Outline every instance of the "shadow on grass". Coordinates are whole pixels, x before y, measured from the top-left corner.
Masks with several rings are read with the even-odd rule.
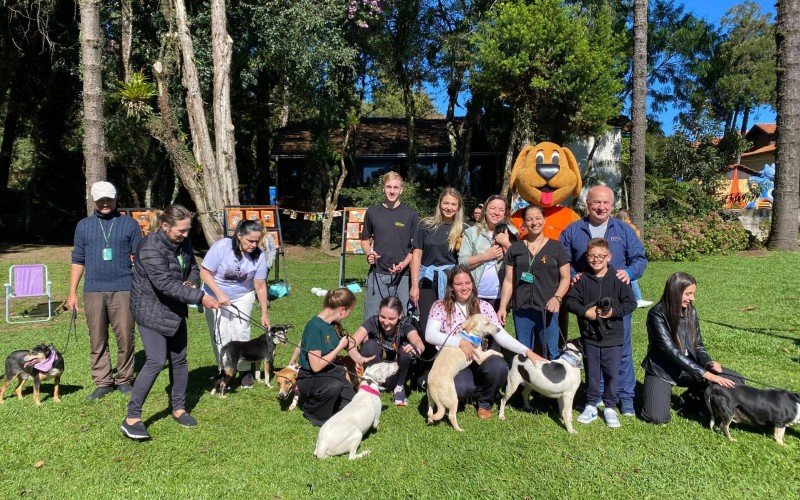
[[[740,330],[755,334],[768,336],[770,337],[793,341],[796,345],[800,346],[800,336],[793,336],[783,335],[774,332],[791,333],[796,333],[800,334],[797,330],[781,330],[770,328],[755,328],[738,326],[706,319],[704,322],[737,330]]]
[[[50,380],[48,380],[41,383],[40,388],[40,398],[43,403],[48,400],[52,399],[54,387]],[[84,386],[74,385],[60,384],[60,393],[62,398],[76,392],[83,390]],[[22,391],[23,396],[23,400],[30,396],[32,402],[33,386],[30,382],[27,382]],[[6,390],[5,399],[16,398],[11,386]]]

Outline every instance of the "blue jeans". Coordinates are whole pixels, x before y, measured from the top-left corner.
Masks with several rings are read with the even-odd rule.
[[[513,309],[513,316],[517,339],[520,343],[533,350],[534,346],[534,338],[538,339],[545,348],[545,354],[548,359],[552,360],[557,358],[559,354],[558,344],[559,336],[559,331],[558,312],[554,313],[532,309]]]
[[[634,298],[638,301],[643,299],[642,293],[637,280],[632,280],[630,283],[633,292]]]
[[[635,387],[636,383],[633,359],[632,354],[632,339],[631,328],[632,316],[628,315],[623,318],[624,322],[624,334],[620,364],[620,371],[617,386],[617,397],[619,401],[633,401],[635,394]],[[599,389],[601,394],[604,389],[604,383],[601,379]]]

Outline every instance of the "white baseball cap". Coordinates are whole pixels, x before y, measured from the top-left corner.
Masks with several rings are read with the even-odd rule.
[[[117,193],[115,188],[110,182],[101,181],[93,184],[91,188],[91,194],[93,201],[97,201],[103,198],[107,198],[116,199],[116,195]]]

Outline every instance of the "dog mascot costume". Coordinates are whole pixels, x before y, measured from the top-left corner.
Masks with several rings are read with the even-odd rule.
[[[531,146],[526,146],[519,154],[512,170],[509,187],[525,202],[521,208],[517,204],[513,208],[519,208],[510,219],[520,232],[520,238],[524,238],[527,231],[524,227],[523,209],[528,203],[543,207],[546,219],[543,234],[550,239],[558,240],[561,232],[571,223],[580,219],[579,215],[568,206],[558,206],[570,196],[578,197],[582,188],[580,169],[574,156],[569,149],[550,142],[544,142]]]

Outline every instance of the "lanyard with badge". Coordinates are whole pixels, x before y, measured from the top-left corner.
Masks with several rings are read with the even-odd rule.
[[[527,241],[525,245],[526,247],[529,266],[527,272],[523,272],[520,277],[520,281],[525,283],[534,284],[534,278],[533,269],[535,262],[536,257],[541,250],[545,242],[544,239],[535,252],[531,253]]]
[[[113,218],[110,226],[107,233],[105,230],[102,220],[99,217],[98,220],[104,240],[105,244],[104,248],[102,250],[102,260],[107,261],[111,261],[113,258],[113,250],[109,242],[109,238],[113,229],[113,226],[117,218]]]

